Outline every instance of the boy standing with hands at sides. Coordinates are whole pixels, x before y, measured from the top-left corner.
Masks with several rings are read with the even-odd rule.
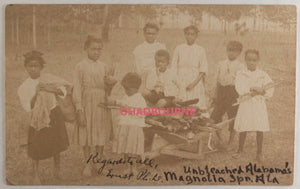
[[[207,109],[206,104],[206,99],[204,83],[205,76],[207,76],[208,68],[205,50],[204,48],[196,44],[196,40],[198,36],[199,30],[194,26],[192,25],[184,28],[184,35],[186,42],[176,47],[173,57],[172,63],[172,67],[177,75],[178,79],[181,83],[179,98],[183,100],[188,100],[198,98],[199,100],[197,106],[201,109]]]
[[[221,122],[224,114],[227,113],[228,119],[234,118],[236,115],[238,106],[232,106],[236,101],[238,97],[238,93],[236,91],[234,86],[235,82],[236,75],[239,70],[245,69],[245,66],[238,59],[238,58],[242,51],[243,46],[240,42],[236,41],[229,41],[226,48],[227,59],[222,61],[218,63],[217,73],[217,77],[216,98],[215,103],[216,105],[210,117],[217,123]],[[229,125],[229,129],[230,135],[228,143],[229,147],[231,146],[235,135],[233,128],[233,121]],[[221,131],[217,131],[217,135],[220,140],[222,145],[227,146],[221,135]]]
[[[148,72],[155,67],[155,59],[154,59],[156,51],[160,50],[161,49],[166,49],[166,48],[165,44],[160,43],[156,41],[158,35],[159,29],[159,28],[156,24],[152,23],[147,23],[144,27],[143,29],[145,41],[141,44],[136,47],[133,52],[135,60],[135,70],[138,74],[142,76],[142,80],[141,91],[143,91],[145,87],[145,82]]]

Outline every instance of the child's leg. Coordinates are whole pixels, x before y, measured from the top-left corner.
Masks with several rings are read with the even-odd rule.
[[[262,161],[262,154],[263,138],[263,132],[259,131],[257,131],[256,139],[257,141],[257,159],[258,161]]]
[[[231,157],[236,158],[240,158],[241,155],[243,151],[244,145],[246,138],[247,132],[240,132],[239,137],[239,147],[237,153],[233,154],[233,156]]]
[[[58,152],[58,154],[53,156],[54,164],[54,175],[55,177],[59,177],[60,165],[60,155]]]
[[[87,160],[91,154],[91,147],[87,145],[83,147],[84,159],[84,161],[88,161]],[[88,177],[92,176],[91,167],[90,163],[88,164],[86,164],[82,174],[86,177]]]
[[[135,176],[137,172],[137,165],[135,161],[134,161],[132,165],[130,167],[130,172],[134,174]],[[134,154],[130,154],[130,157],[133,157],[138,158],[138,156]]]
[[[37,160],[32,160],[33,174],[33,184],[39,185],[40,184],[41,184],[38,171],[39,171],[39,161]]]
[[[225,103],[226,102],[221,102],[223,101],[217,99],[216,101],[217,101],[214,109],[211,115],[211,119],[213,119],[215,123],[220,123],[222,120],[222,118],[225,113],[226,108]],[[225,144],[224,138],[223,135],[223,130],[218,130],[217,129],[216,134],[221,144]]]
[[[237,106],[234,106],[233,108],[232,104],[229,104],[228,111],[227,109],[228,119],[231,119],[235,117],[237,113]],[[236,133],[234,129],[234,121],[232,121],[229,125],[229,130],[230,134],[228,144],[231,145],[234,139]]]
[[[96,152],[98,152],[101,157],[103,154],[104,148],[103,144],[102,146],[96,145],[96,150],[95,148]]]
[[[83,147],[84,159],[87,160],[91,154],[91,147],[86,145],[84,146]]]
[[[244,145],[246,138],[247,132],[241,132],[239,136],[239,145],[238,152],[243,152]]]
[[[234,139],[236,132],[232,129],[231,131],[230,129],[230,134],[228,144],[231,145]]]

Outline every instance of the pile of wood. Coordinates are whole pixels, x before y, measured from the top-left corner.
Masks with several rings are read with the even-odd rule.
[[[200,111],[202,110],[197,109],[196,114],[195,116],[187,115],[175,115],[169,116],[167,115],[163,116],[159,115],[153,116],[147,116],[145,122],[150,125],[154,128],[159,129],[163,131],[167,131],[171,133],[177,134],[187,138],[193,138],[194,135],[200,132],[207,132],[213,131],[217,128],[214,127],[213,121],[205,116],[205,112]]]

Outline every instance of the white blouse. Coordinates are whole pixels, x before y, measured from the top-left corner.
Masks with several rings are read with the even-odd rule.
[[[145,41],[144,42],[136,47],[133,52],[135,58],[135,62],[137,69],[137,73],[146,72],[154,68],[155,66],[155,55],[156,51],[163,49],[167,49],[166,48],[165,44],[155,41],[155,42],[151,44]]]
[[[65,83],[69,83],[53,75],[49,74],[44,74],[40,77],[36,79],[28,78],[22,83],[18,89],[17,93],[19,97],[21,105],[25,111],[29,112],[32,110],[31,107],[31,101],[34,96],[35,96],[36,92],[36,88],[40,82],[46,82],[50,83],[52,82],[54,83],[59,81]],[[65,87],[62,86],[58,88],[63,92],[63,95],[58,97],[65,98],[67,92]],[[53,108],[58,104],[54,103],[53,106]],[[55,101],[53,100],[53,102],[57,102]]]
[[[174,70],[168,69],[164,72],[160,72],[156,69],[152,69],[147,76],[146,83],[146,88],[149,90],[154,90],[158,82],[162,83],[163,87],[163,91],[160,92],[162,92],[166,95],[164,96],[178,96],[179,89],[177,88],[176,83],[178,83],[177,81],[177,77],[173,71]]]

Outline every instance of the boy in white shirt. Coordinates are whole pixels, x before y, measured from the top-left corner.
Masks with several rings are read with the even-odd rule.
[[[216,105],[210,117],[217,123],[221,122],[224,114],[227,113],[228,119],[235,118],[237,111],[238,106],[232,106],[236,101],[238,95],[234,87],[236,75],[239,70],[245,69],[245,65],[240,62],[238,58],[242,51],[243,46],[240,42],[236,41],[229,41],[226,48],[227,54],[227,58],[224,60],[218,63],[217,80],[216,100],[215,101]],[[230,135],[228,143],[230,146],[233,141],[235,134],[233,127],[233,121],[229,126]],[[227,146],[222,138],[220,131],[217,134],[223,145]]]
[[[146,88],[144,91],[144,98],[154,106],[157,107],[171,106],[172,100],[176,97],[178,97],[179,89],[179,85],[177,81],[175,73],[169,68],[170,56],[167,50],[161,49],[162,50],[158,50],[155,54],[155,62],[156,68],[153,69],[148,73],[146,81]]]

